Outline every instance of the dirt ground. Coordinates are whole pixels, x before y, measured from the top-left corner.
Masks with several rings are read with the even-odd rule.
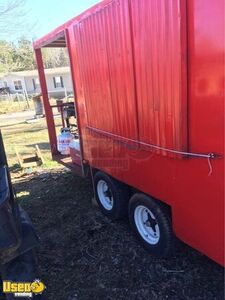
[[[40,277],[47,286],[43,299],[58,300],[76,300],[107,299],[120,300],[166,299],[216,299],[220,300],[224,299],[224,269],[203,255],[183,244],[179,244],[175,255],[168,259],[157,259],[148,254],[140,245],[130,230],[127,220],[112,222],[103,216],[93,202],[92,186],[89,180],[77,177],[64,169],[55,169],[19,178],[13,184],[19,198],[17,199],[30,215],[41,241],[38,251]]]
[[[61,167],[50,168],[50,161],[41,169],[32,171],[33,173],[25,175],[17,172],[14,149],[14,145],[20,144],[21,151],[27,152],[34,143],[38,143],[47,160],[49,155],[46,127],[43,119],[34,124],[22,124],[20,119],[17,126],[3,126],[3,134],[10,165],[12,171],[14,188],[17,195],[17,199],[29,214],[40,238],[40,246],[37,250],[39,265],[40,278],[45,284],[47,288],[41,300],[100,300],[104,299],[120,300],[169,299],[173,300],[180,299],[200,299],[209,300],[213,299],[224,300],[224,269],[203,255],[182,243],[178,243],[175,255],[168,259],[157,259],[148,254],[139,244],[131,231],[127,220],[113,222],[104,217],[93,203],[92,185],[88,179],[77,177],[69,171]]]

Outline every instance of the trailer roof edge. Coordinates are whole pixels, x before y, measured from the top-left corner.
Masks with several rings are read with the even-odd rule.
[[[71,24],[80,22],[83,19],[93,13],[104,7],[114,1],[115,0],[103,0],[83,12],[77,16],[73,18],[51,31],[47,34],[33,42],[33,48],[35,49],[39,49],[45,47],[66,47],[65,31]]]

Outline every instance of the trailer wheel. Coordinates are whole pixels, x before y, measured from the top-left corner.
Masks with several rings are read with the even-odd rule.
[[[102,172],[97,172],[94,177],[94,183],[96,199],[99,206],[103,214],[112,220],[116,220],[121,218],[127,215],[128,207],[128,202],[129,196],[128,189],[121,183]]]
[[[144,246],[150,253],[160,257],[165,257],[171,254],[173,246],[173,239],[174,239],[171,221],[168,214],[164,208],[156,201],[149,197],[143,194],[134,194],[130,200],[129,205],[129,218],[131,227]]]

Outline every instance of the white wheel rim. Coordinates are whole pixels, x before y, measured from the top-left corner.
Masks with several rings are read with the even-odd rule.
[[[103,207],[107,210],[111,210],[113,207],[113,199],[112,192],[109,187],[107,183],[103,180],[99,180],[97,184],[97,191],[98,197]]]
[[[159,226],[153,213],[146,207],[142,205],[140,205],[135,208],[134,214],[134,218],[136,226],[137,229],[142,238],[149,244],[154,245],[158,243],[160,238],[160,233]]]

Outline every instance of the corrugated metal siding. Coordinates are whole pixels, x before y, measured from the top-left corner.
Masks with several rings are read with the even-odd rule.
[[[141,141],[172,149],[185,150],[186,142],[186,117],[183,113],[187,101],[185,93],[181,90],[186,88],[186,82],[183,81],[182,66],[181,27],[181,9],[179,0],[153,0],[149,1],[143,0],[131,0],[131,12],[132,20],[136,81],[138,104],[139,136]]]
[[[128,1],[116,0],[88,16],[76,25],[75,32],[77,39],[77,29],[80,33],[78,50],[78,60],[83,61],[80,65],[82,71],[84,91],[89,125],[93,127],[129,138],[137,139],[138,135],[136,111],[136,105],[134,81],[133,64],[130,22]]]
[[[81,43],[81,50],[80,57],[83,63],[82,65],[84,85],[84,91],[89,125],[98,128],[103,128],[111,133],[112,129],[113,119],[112,113],[111,96],[107,57],[106,48],[104,38],[104,30],[101,23],[101,19],[99,13],[96,13],[85,19],[79,23]]]
[[[88,125],[95,128],[124,137],[176,150],[186,150],[187,137],[186,118],[186,82],[184,78],[184,63],[181,36],[181,2],[186,0],[115,0],[99,8],[87,15],[74,26],[74,34],[76,46],[75,50],[82,88],[79,87],[81,97],[85,99],[87,113]],[[168,156],[168,152],[158,150],[158,152]]]

